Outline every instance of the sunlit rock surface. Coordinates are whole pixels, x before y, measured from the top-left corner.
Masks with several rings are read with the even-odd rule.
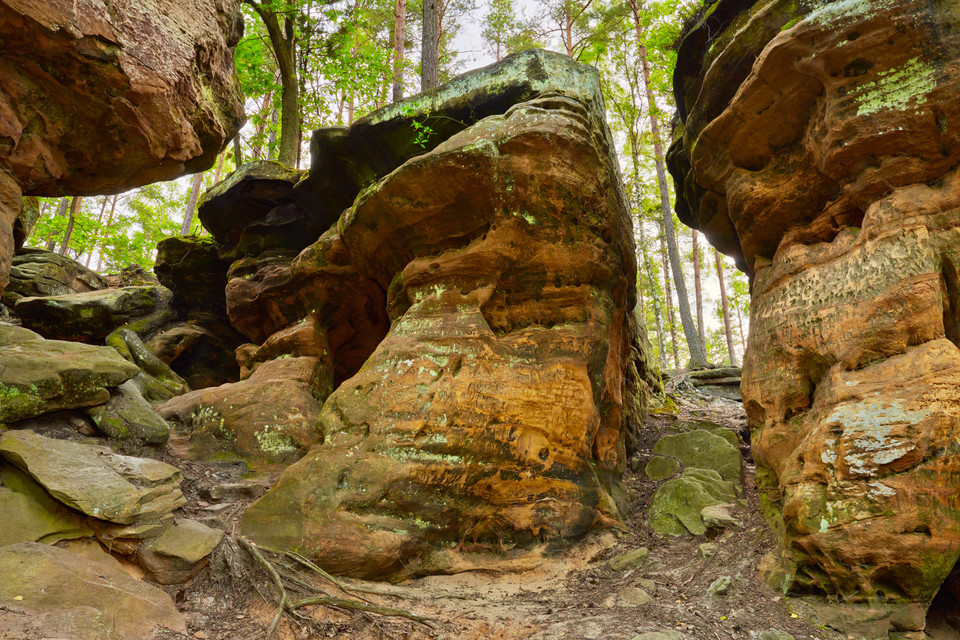
[[[228,273],[227,310],[232,323],[253,342],[237,350],[247,380],[232,387],[233,400],[196,397],[192,414],[183,410],[186,398],[171,400],[168,417],[184,425],[215,408],[223,420],[195,435],[197,442],[212,435],[247,446],[245,419],[227,420],[228,408],[257,402],[257,380],[289,363],[314,361],[334,385],[309,387],[323,409],[312,425],[315,444],[243,518],[243,534],[270,548],[296,548],[329,570],[371,577],[415,575],[482,565],[482,551],[515,553],[534,542],[577,538],[592,528],[617,522],[618,478],[624,466],[624,431],[642,405],[647,366],[634,360],[640,351],[635,314],[635,261],[631,226],[595,71],[557,54],[530,51],[363,118],[347,130],[324,130],[314,135],[312,170],[273,206],[248,211],[240,226],[218,218],[208,196],[201,217],[236,258]],[[315,220],[330,216],[337,223],[296,255],[281,233],[274,252],[243,241],[255,227],[268,239],[276,207],[290,205]],[[276,429],[270,440],[302,447],[299,430]],[[413,122],[429,127],[432,133],[420,139]]]
[[[742,391],[751,427],[763,505],[780,538],[777,553],[763,567],[773,584],[789,592],[837,596],[849,602],[880,602],[891,611],[910,602],[929,603],[960,555],[960,445],[960,367],[958,324],[960,235],[960,5],[945,1],[718,1],[681,45],[674,84],[683,124],[671,153],[672,170],[680,191],[679,214],[753,275],[751,333],[743,370]],[[919,630],[922,616],[891,614],[868,633]]]

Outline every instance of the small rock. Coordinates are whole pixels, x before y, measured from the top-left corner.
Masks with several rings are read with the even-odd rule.
[[[701,517],[705,525],[709,528],[711,527],[721,529],[729,525],[737,527],[742,527],[741,521],[730,514],[730,510],[735,506],[730,503],[724,503],[705,507],[701,511]]]
[[[646,590],[652,592],[656,591],[657,585],[653,580],[642,578],[637,578],[633,583],[637,586]]]
[[[701,557],[706,558],[713,556],[716,552],[718,547],[716,543],[701,543],[698,547],[698,551]]]
[[[729,576],[721,576],[712,582],[707,590],[707,594],[711,596],[716,596],[726,594],[732,583],[732,578]]]
[[[632,640],[686,640],[684,635],[677,631],[671,630],[665,630],[663,631],[657,631],[641,633],[633,637]]]
[[[795,640],[793,635],[774,628],[772,628],[763,632],[760,636],[760,640]]]
[[[206,638],[207,638],[207,634],[205,632],[201,631],[197,631],[193,633],[193,637],[199,639],[197,640],[202,640]]]
[[[177,525],[169,528],[164,533],[141,548],[138,554],[139,562],[147,571],[150,578],[161,584],[172,584],[184,582],[192,577],[206,565],[207,556],[213,551],[223,538],[223,532],[206,526],[193,520],[186,520]]]
[[[649,555],[649,548],[642,547],[637,549],[618,555],[613,558],[608,562],[608,566],[615,571],[623,571],[629,569],[635,569],[640,567]]]
[[[630,607],[643,605],[651,602],[655,599],[643,589],[635,587],[628,587],[618,591],[618,598],[620,606],[626,606]]]

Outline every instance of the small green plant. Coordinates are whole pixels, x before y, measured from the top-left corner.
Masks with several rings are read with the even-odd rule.
[[[429,111],[425,113],[417,114],[413,104],[408,104],[404,106],[402,111],[403,115],[411,119],[410,123],[414,134],[413,143],[425,149],[429,141],[436,133],[434,129],[426,124],[431,115]]]

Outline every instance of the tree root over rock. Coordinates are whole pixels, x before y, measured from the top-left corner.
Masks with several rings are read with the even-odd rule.
[[[285,614],[303,623],[308,619],[297,611],[302,608],[317,605],[335,607],[391,617],[400,617],[422,623],[431,628],[435,628],[431,618],[408,611],[374,604],[359,596],[352,598],[338,597],[314,586],[307,581],[303,569],[322,577],[347,594],[368,593],[395,597],[414,598],[411,594],[350,585],[326,572],[305,558],[293,552],[280,553],[261,549],[244,537],[230,537],[227,544],[238,545],[248,552],[257,565],[268,574],[279,595],[278,609],[267,631],[266,637],[272,637]],[[287,589],[314,593],[309,597],[292,600]],[[282,559],[292,560],[295,564],[283,564]]]

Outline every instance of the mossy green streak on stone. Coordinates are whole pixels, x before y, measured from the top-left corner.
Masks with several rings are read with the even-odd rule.
[[[723,479],[739,483],[741,478],[741,461],[739,450],[724,438],[702,429],[675,435],[664,436],[654,445],[653,452],[660,455],[676,458],[686,467],[716,470]]]
[[[680,465],[679,461],[674,458],[659,456],[655,456],[650,459],[645,467],[645,474],[651,480],[656,481],[660,481],[668,479],[679,471]]]

